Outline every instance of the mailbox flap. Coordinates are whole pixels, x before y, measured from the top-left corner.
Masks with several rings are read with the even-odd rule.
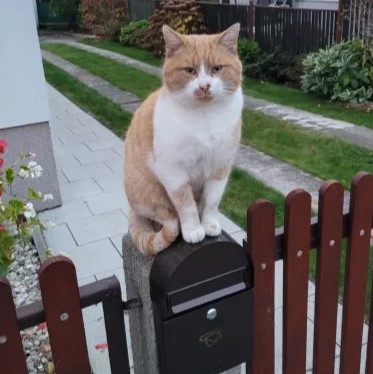
[[[181,312],[209,301],[215,300],[240,291],[253,287],[252,266],[251,259],[246,251],[224,232],[219,238],[209,238],[200,243],[192,245],[180,240],[167,249],[156,256],[150,274],[150,289],[152,301],[157,303],[164,316]]]

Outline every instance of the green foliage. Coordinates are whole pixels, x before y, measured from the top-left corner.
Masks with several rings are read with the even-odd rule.
[[[373,45],[366,45],[361,41],[356,39],[351,41],[341,43],[325,50],[320,50],[307,56],[304,61],[305,73],[302,78],[302,86],[305,91],[336,101],[349,102],[349,101],[362,102],[373,99]]]
[[[51,0],[50,3],[50,8],[52,12],[56,15],[67,16],[73,15],[77,15],[79,10],[80,0]]]
[[[21,162],[27,159],[31,159],[36,155],[30,154],[20,153],[18,160],[9,166],[4,167],[4,160],[1,156],[0,159],[0,276],[4,275],[12,260],[12,248],[16,242],[24,246],[28,244],[31,234],[36,227],[44,230],[45,226],[37,217],[32,201],[48,200],[54,197],[51,195],[43,195],[31,188],[28,189],[27,197],[23,199],[15,199],[3,200],[3,194],[7,192],[7,188],[10,188],[16,179],[39,178],[42,174],[42,167],[33,160],[31,160],[26,164],[21,164]],[[6,151],[7,143],[4,139],[0,139],[0,156]]]
[[[119,40],[121,44],[127,46],[131,46],[145,49],[147,48],[146,35],[148,24],[147,20],[139,20],[137,21],[133,21],[123,26],[120,31]]]
[[[301,76],[303,72],[301,60],[301,57],[290,52],[281,51],[278,47],[271,53],[263,54],[256,62],[247,64],[244,68],[244,72],[248,77],[273,82],[285,83],[292,86],[297,87],[300,85]]]
[[[258,61],[260,54],[260,49],[257,42],[254,41],[249,39],[243,38],[239,38],[238,41],[237,47],[238,49],[238,53],[243,64],[243,65],[255,63]]]
[[[152,16],[149,19],[149,24],[146,35],[150,50],[156,57],[163,57],[165,48],[162,32],[162,27],[165,23],[181,34],[197,34],[205,31],[202,14],[195,0],[161,0],[159,5]]]

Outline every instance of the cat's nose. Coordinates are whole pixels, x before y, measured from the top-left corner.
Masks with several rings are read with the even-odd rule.
[[[200,90],[201,90],[206,94],[209,90],[211,86],[209,85],[211,84],[206,84],[204,85],[199,85]]]

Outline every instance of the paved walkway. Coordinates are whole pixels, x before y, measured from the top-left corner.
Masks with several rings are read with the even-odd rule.
[[[62,207],[41,213],[40,217],[54,221],[56,226],[43,233],[47,244],[55,254],[63,253],[72,259],[76,266],[79,284],[81,285],[115,274],[120,282],[125,300],[125,281],[122,268],[121,247],[122,236],[127,232],[128,204],[124,196],[122,171],[123,159],[123,146],[122,141],[89,115],[84,112],[53,88],[48,86],[52,118],[50,123],[53,143],[63,204]],[[89,353],[93,368],[95,374],[109,374],[107,350],[97,350],[95,346],[106,341],[101,305],[88,308],[83,312],[86,329]],[[276,266],[275,312],[276,322],[276,373],[281,373],[282,285],[282,261],[277,261]],[[310,282],[309,291],[307,372],[311,372],[312,362],[313,314],[315,286]],[[222,227],[236,240],[241,243],[246,234],[225,216],[221,215]],[[341,306],[338,315],[338,335],[336,349],[337,355],[339,355],[341,328]],[[363,355],[365,355],[368,329],[365,325]],[[338,367],[338,356],[336,360]]]
[[[325,117],[305,111],[282,105],[272,103],[265,100],[249,97],[245,95],[245,107],[248,109],[257,110],[280,119],[289,121],[297,125],[325,133],[342,139],[349,143],[356,144],[369,149],[373,149],[373,130],[346,122]],[[63,37],[59,38],[50,38],[46,37],[41,40],[47,42],[57,42],[67,44],[86,51],[95,53],[101,56],[107,57],[124,64],[134,66],[138,69],[150,74],[162,77],[161,69],[117,53],[80,43],[72,38]]]
[[[311,194],[312,200],[312,208],[317,211],[318,201],[319,189],[324,181],[282,161],[278,160],[259,151],[252,147],[245,145],[241,145],[237,154],[235,162],[235,166],[244,170],[268,186],[281,193],[285,196],[295,188],[302,188],[306,190]],[[88,86],[94,89],[103,96],[112,101],[118,104],[126,111],[133,112],[140,104],[140,98],[128,92],[122,90],[89,72],[47,51],[42,51],[43,58],[57,66]],[[348,206],[349,193],[345,191],[345,208]]]

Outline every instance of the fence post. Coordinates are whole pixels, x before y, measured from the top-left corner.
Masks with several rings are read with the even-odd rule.
[[[339,0],[338,10],[337,14],[336,23],[336,32],[335,39],[336,43],[340,43],[342,38],[343,19],[344,13],[344,0]]]
[[[249,10],[248,17],[249,17],[248,22],[248,28],[249,38],[250,40],[254,40],[254,25],[255,21],[254,14],[255,9],[254,8],[254,4],[253,0],[250,0],[249,6]]]

